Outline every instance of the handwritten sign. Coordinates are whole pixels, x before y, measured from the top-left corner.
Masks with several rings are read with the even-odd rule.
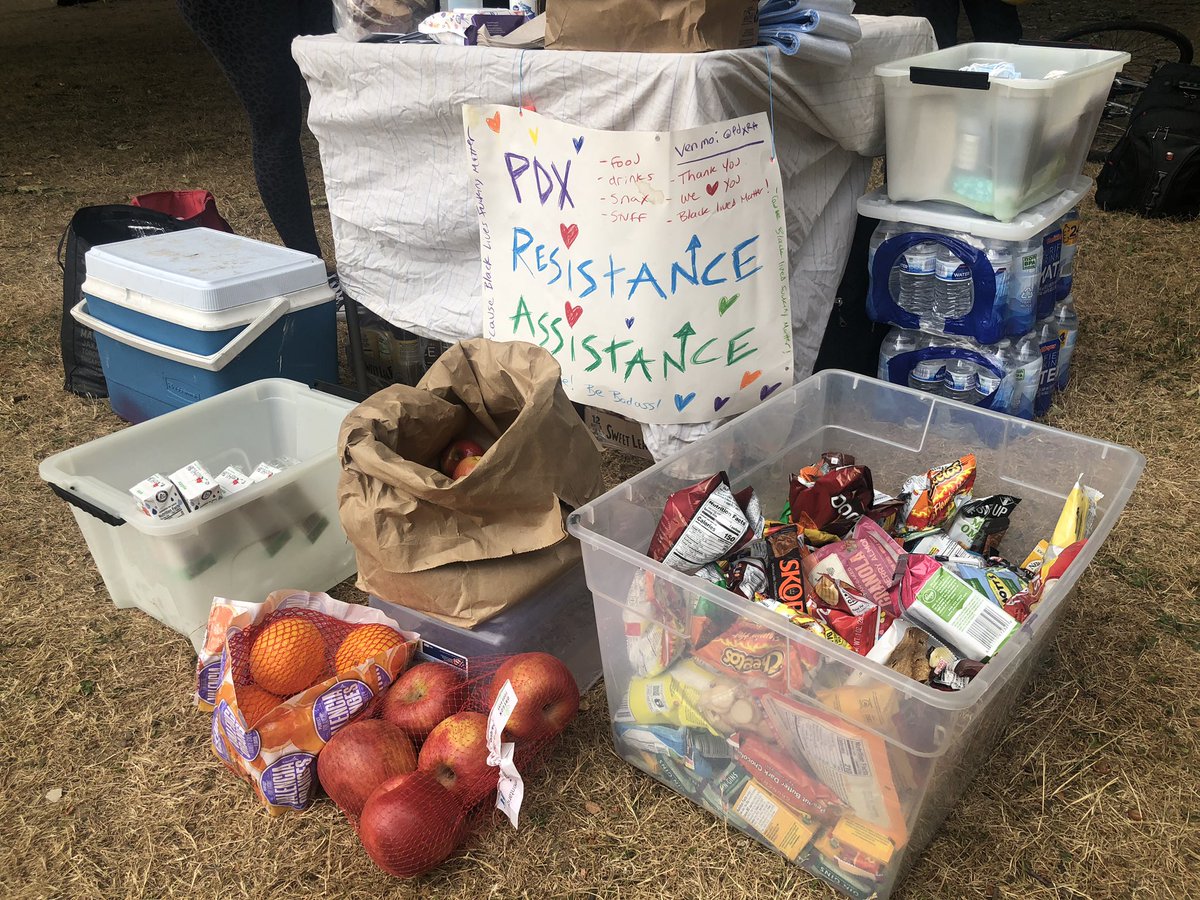
[[[569,126],[533,112],[506,106],[463,106],[463,119],[480,228],[485,336],[498,340],[524,340],[547,348],[561,365],[565,390],[572,400],[655,424],[700,423],[746,411],[792,382],[791,320],[782,189],[766,116],[761,114],[676,132],[610,132]]]

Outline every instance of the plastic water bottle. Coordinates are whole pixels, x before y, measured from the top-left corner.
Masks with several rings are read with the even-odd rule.
[[[954,358],[948,360],[942,377],[942,395],[947,398],[970,404],[976,403],[978,379],[976,366],[968,360]]]
[[[1066,388],[1070,375],[1070,366],[1078,335],[1078,317],[1074,308],[1072,295],[1067,295],[1056,308],[1054,318],[1057,327],[1060,343],[1058,359],[1057,389],[1061,391]]]
[[[1006,320],[1009,301],[1009,289],[1010,275],[1013,259],[1010,242],[998,240],[988,240],[983,243],[986,255],[994,273],[995,281],[995,291],[993,305],[997,320],[1002,322]]]
[[[909,248],[900,258],[897,301],[902,308],[923,318],[928,318],[932,311],[937,253],[937,245],[931,242],[923,241]]]
[[[873,287],[875,277],[874,268],[874,261],[876,253],[881,245],[886,241],[902,234],[909,230],[904,223],[881,221],[872,234],[868,247],[868,274]],[[900,272],[900,265],[894,264],[889,273],[888,282],[889,294],[894,300],[897,298]]]
[[[1036,318],[1039,321],[1051,315],[1057,298],[1059,270],[1061,263],[1062,237],[1061,219],[1042,233],[1042,247],[1041,277],[1035,314]]]
[[[978,395],[977,404],[988,404],[991,409],[1008,413],[1012,403],[1015,368],[1014,364],[1015,352],[1010,339],[1004,338],[995,344],[980,346],[980,351],[991,363],[1001,370],[1001,375],[981,369],[978,373]]]
[[[1042,369],[1035,397],[1034,412],[1035,417],[1042,417],[1049,411],[1053,395],[1057,386],[1057,370],[1060,344],[1056,319],[1051,315],[1039,321],[1034,332],[1042,359]]]
[[[1042,357],[1035,333],[1031,332],[1022,337],[1016,342],[1013,360],[1014,372],[1014,386],[1011,404],[1008,410],[1014,415],[1027,419],[1033,419],[1037,391],[1041,376],[1042,366]]]
[[[1013,260],[1008,281],[1009,285],[1008,321],[1007,334],[1012,335],[1023,335],[1033,328],[1040,284],[1043,242],[1040,235],[1026,241],[1015,243],[1012,248]]]
[[[959,318],[968,314],[971,310],[973,298],[972,270],[955,254],[947,247],[939,244],[935,266],[936,281],[932,313],[935,317],[941,319]]]
[[[920,360],[909,373],[908,386],[932,395],[940,395],[942,386],[941,369],[940,360]]]
[[[891,359],[898,355],[916,350],[918,342],[919,332],[903,329],[897,326],[891,329],[885,337],[880,349],[877,376],[880,381],[890,381],[888,368]]]
[[[1071,292],[1073,284],[1073,273],[1078,244],[1080,221],[1080,209],[1076,207],[1067,213],[1061,221],[1062,235],[1056,298],[1059,302],[1067,297]]]

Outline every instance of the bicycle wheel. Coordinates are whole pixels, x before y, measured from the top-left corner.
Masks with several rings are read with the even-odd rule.
[[[1163,62],[1191,63],[1193,56],[1193,45],[1185,35],[1169,27],[1154,22],[1135,20],[1114,20],[1083,25],[1056,36],[1053,40],[1083,44],[1100,49],[1118,50],[1130,53],[1131,59],[1115,80],[1089,152],[1089,160],[1103,159],[1124,133],[1129,123],[1129,116],[1155,69]]]

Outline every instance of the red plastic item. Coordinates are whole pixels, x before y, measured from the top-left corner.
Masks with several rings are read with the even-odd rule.
[[[235,232],[218,210],[215,198],[209,190],[190,190],[188,191],[161,191],[142,194],[131,198],[131,205],[161,212],[172,216],[182,221],[230,233]]]

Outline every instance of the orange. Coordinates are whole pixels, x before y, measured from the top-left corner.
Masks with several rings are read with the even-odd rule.
[[[394,629],[382,624],[367,624],[356,628],[348,634],[337,651],[335,662],[336,671],[340,674],[391,648],[405,643],[405,637]]]
[[[257,721],[282,702],[280,697],[254,685],[243,685],[236,689],[238,708],[246,722],[247,728],[253,729]]]
[[[255,683],[264,689],[282,697],[289,697],[310,687],[321,678],[326,669],[325,643],[317,626],[301,618],[289,617],[274,620],[260,631],[254,640],[249,655],[250,673]]]

